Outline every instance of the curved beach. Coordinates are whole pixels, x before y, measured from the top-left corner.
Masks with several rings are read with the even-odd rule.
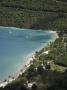
[[[29,67],[32,62],[30,61],[34,61],[33,60],[35,57],[35,52],[41,50],[44,46],[48,46],[47,45],[50,41],[52,42],[53,41],[57,38],[58,38],[58,36],[56,32],[54,31],[50,31],[48,32],[54,35],[54,39],[52,36],[51,40],[50,39],[45,45],[44,43],[40,46],[38,47],[40,48],[35,49],[33,53],[28,54],[24,59],[25,59],[24,62],[20,67],[17,72],[12,75],[9,75],[11,76],[7,78],[7,80],[0,82],[0,87],[4,87],[9,83],[10,83],[14,80],[21,74]],[[45,54],[46,52],[46,51],[44,52]],[[11,32],[10,34],[12,34]],[[48,52],[49,51],[47,51],[47,52]]]

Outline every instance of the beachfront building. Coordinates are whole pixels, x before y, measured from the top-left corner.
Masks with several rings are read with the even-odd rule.
[[[35,82],[31,82],[27,84],[28,89],[31,90],[37,90],[37,86]]]

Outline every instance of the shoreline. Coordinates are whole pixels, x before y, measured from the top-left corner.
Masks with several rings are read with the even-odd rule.
[[[35,58],[35,53],[36,51],[35,51],[32,53],[27,55],[25,59],[25,61],[20,70],[18,71],[20,72],[16,71],[18,72],[13,74],[15,75],[9,75],[9,76],[6,80],[0,81],[0,87],[4,87],[3,88],[7,85],[11,83],[13,81],[18,78],[18,76],[25,72],[30,66],[32,63],[32,62]],[[51,39],[53,40],[49,40],[46,45],[43,44],[37,51],[40,51],[42,48],[47,46],[48,44],[48,43],[53,42],[58,38],[59,38],[57,32],[55,31],[49,31],[49,33],[53,33],[54,37],[54,38]],[[44,53],[48,52],[49,54],[49,51],[45,51]]]

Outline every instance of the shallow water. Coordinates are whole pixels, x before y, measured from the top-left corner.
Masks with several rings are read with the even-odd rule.
[[[24,29],[15,28],[7,27],[8,28],[4,27],[0,27],[0,80],[4,80],[6,78],[10,75],[17,71],[18,69],[19,71],[20,66],[24,63],[24,59],[28,54],[38,50],[42,45],[46,45],[46,43],[49,43],[47,42],[53,39],[55,39],[54,35],[48,31],[37,30],[36,32],[36,30]]]

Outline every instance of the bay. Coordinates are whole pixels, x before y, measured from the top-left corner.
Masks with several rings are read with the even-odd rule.
[[[40,48],[44,46],[46,46],[46,44],[53,40],[57,39],[56,38],[54,35],[56,34],[54,33],[50,33],[50,31],[37,30],[27,29],[23,29],[11,27],[0,27],[0,80],[4,80],[5,79],[10,75],[11,75],[17,71],[19,70],[20,66],[22,66],[25,61],[26,63],[25,58],[26,56],[31,53],[36,52]]]

